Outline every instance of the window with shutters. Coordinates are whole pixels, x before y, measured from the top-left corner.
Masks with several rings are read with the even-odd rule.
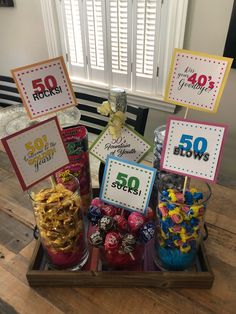
[[[174,47],[182,48],[188,0],[86,0],[56,0],[57,17],[51,11],[51,18],[54,22],[54,28],[50,33],[60,32],[60,44],[56,43],[57,49],[53,49],[52,58],[61,48],[65,57],[72,82],[79,84],[84,87],[107,91],[112,87],[122,87],[127,91],[128,95],[141,96],[152,99],[162,99],[172,53]],[[43,21],[50,19],[50,11],[54,9],[52,1],[49,7],[48,0],[41,0],[42,8],[46,7],[50,9]],[[52,36],[48,34],[49,41]]]

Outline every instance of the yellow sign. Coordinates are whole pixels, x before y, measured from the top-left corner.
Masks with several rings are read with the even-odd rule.
[[[218,106],[227,80],[233,59],[224,57],[216,56],[194,51],[179,49],[175,49],[173,55],[167,84],[164,99],[166,102],[187,107],[192,109],[210,112],[214,113],[217,112]]]

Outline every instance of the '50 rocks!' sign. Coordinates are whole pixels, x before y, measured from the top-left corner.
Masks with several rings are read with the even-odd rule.
[[[31,119],[48,114],[48,113],[65,109],[76,104],[76,100],[69,78],[63,58],[59,56],[59,58],[52,59],[42,62],[19,68],[12,70],[12,74],[16,83],[18,89],[23,101],[23,103]]]
[[[219,162],[221,155],[227,128],[225,125],[204,123],[190,120],[185,120],[173,118],[170,118],[167,125],[167,133],[165,139],[164,148],[162,153],[161,168],[168,171],[192,177],[196,177],[215,182],[216,180],[219,167]]]

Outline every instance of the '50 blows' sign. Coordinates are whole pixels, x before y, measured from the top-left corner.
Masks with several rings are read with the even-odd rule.
[[[219,167],[219,162],[226,133],[227,126],[218,124],[213,124],[203,123],[195,121],[170,118],[167,125],[167,130],[161,162],[161,168],[168,171],[192,177],[196,177],[215,182],[216,180]]]

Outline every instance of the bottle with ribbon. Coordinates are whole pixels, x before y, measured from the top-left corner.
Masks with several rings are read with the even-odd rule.
[[[127,108],[127,96],[125,90],[124,90],[120,88],[112,88],[109,93],[108,100],[109,101],[104,101],[101,106],[97,109],[100,114],[105,116],[109,116],[108,129],[109,133],[111,134],[113,139],[117,139],[121,134],[121,130],[123,125],[124,125],[126,119],[126,115],[125,115]],[[105,167],[103,163],[100,163],[99,172],[99,185],[101,186],[104,170]]]

